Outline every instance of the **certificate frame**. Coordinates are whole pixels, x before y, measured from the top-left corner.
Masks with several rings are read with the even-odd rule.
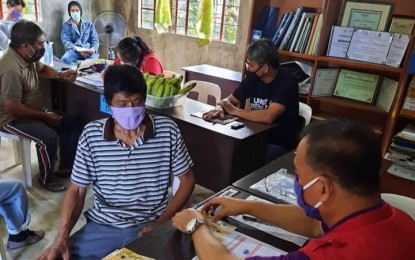
[[[384,31],[386,30],[392,15],[393,3],[377,2],[360,1],[346,0],[343,4],[339,22],[340,26],[353,27],[360,29],[364,29]],[[374,28],[376,24],[377,24],[377,28]]]
[[[333,92],[333,96],[335,96],[357,101],[362,102],[368,104],[373,104],[374,102],[381,76],[376,74],[366,73],[350,70],[344,69],[340,69],[335,87]]]
[[[385,65],[392,41],[395,33],[366,30],[359,29],[355,29],[353,33],[352,38],[348,47],[346,54],[346,59],[361,61],[376,64]]]

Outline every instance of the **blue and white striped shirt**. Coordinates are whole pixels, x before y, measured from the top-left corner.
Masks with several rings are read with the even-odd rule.
[[[123,228],[140,225],[153,221],[159,217],[166,209],[168,201],[168,188],[170,184],[171,173],[177,177],[188,172],[193,164],[177,125],[170,118],[159,116],[146,116],[144,122],[146,126],[144,135],[137,139],[134,145],[130,148],[120,141],[116,140],[113,130],[114,122],[113,118],[103,119],[89,123],[85,128],[79,141],[71,179],[74,184],[85,187],[93,183],[94,201],[93,208],[89,209],[85,214],[88,219],[100,224],[111,225]]]

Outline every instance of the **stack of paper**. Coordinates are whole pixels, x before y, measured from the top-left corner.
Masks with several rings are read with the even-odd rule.
[[[83,83],[94,86],[98,88],[102,88],[104,85],[103,79],[99,73],[93,73],[95,74],[84,75],[86,76],[77,77],[77,79],[76,80]]]
[[[288,173],[287,169],[283,168],[268,176],[251,186],[249,190],[254,190],[259,192],[290,204],[296,204],[296,195],[294,189],[294,181],[295,175]]]

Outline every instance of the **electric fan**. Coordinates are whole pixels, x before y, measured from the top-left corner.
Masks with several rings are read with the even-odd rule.
[[[100,13],[99,13],[95,19],[94,24],[96,30],[99,38],[100,44],[108,48],[108,60],[115,60],[115,55],[113,49],[117,46],[118,42],[127,36],[127,25],[125,19],[119,14],[115,12],[111,11],[105,11]]]

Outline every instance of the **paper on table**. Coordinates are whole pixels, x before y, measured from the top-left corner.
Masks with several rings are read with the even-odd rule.
[[[270,224],[259,221],[255,221],[245,220],[242,215],[237,215],[239,216],[231,216],[231,218],[235,219],[238,221],[253,227],[277,237],[279,237],[283,239],[294,243],[300,246],[304,245],[308,238],[285,230],[277,227]],[[247,197],[246,200],[251,201],[257,201],[269,203],[272,203],[268,201],[251,195],[251,196]]]
[[[86,84],[92,85],[96,87],[103,87],[104,85],[103,79],[99,73],[93,73],[95,74],[84,75],[86,76],[77,77],[77,79],[76,80]]]
[[[143,256],[136,253],[126,248],[122,248],[116,250],[102,259],[103,260],[127,260],[125,259],[132,260],[155,260],[155,259]]]
[[[253,238],[243,234],[236,231],[232,231],[231,233],[221,237],[220,239],[222,243],[227,249],[231,251],[232,255],[233,255],[240,259],[244,259],[256,255],[265,256],[279,256],[285,254],[286,252],[282,250],[269,245]],[[199,259],[196,255],[192,260],[196,260]]]
[[[231,122],[238,120],[240,118],[233,116],[229,115],[225,115],[225,117],[223,118],[219,118],[210,120],[209,122],[216,123],[220,124],[225,125]],[[203,118],[203,114],[206,112],[196,112],[189,114],[192,116],[200,118]]]
[[[75,50],[79,52],[90,51],[95,49],[90,48],[86,48],[78,46],[75,46]]]

